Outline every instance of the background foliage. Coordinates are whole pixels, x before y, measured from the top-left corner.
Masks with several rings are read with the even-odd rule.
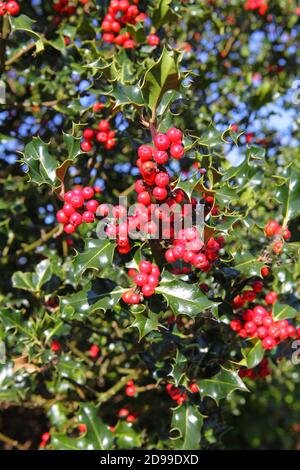
[[[232,300],[249,282],[261,278],[260,270],[267,262],[272,273],[264,281],[267,290],[279,293],[281,318],[292,318],[295,326],[299,320],[299,275],[300,165],[296,92],[299,13],[296,1],[270,0],[265,14],[245,9],[245,1],[164,0],[139,2],[140,8],[147,13],[146,31],[158,34],[161,43],[156,47],[148,45],[138,27],[131,33],[140,36],[142,44],[128,51],[102,42],[100,25],[109,3],[91,0],[84,4],[75,1],[76,13],[58,20],[52,2],[21,1],[21,16],[10,18],[10,35],[1,51],[2,80],[6,83],[6,105],[0,109],[1,151],[0,247],[1,255],[0,336],[5,345],[7,359],[0,367],[0,440],[4,448],[38,448],[41,434],[50,431],[49,449],[120,448],[168,449],[299,448],[299,366],[291,364],[291,340],[268,353],[271,375],[254,381],[237,375],[241,366],[255,367],[263,357],[256,340],[243,340],[228,328],[233,315]],[[153,118],[159,131],[175,125],[185,133],[186,157],[170,167],[170,173],[181,177],[178,186],[199,199],[206,188],[215,198],[219,213],[206,219],[209,229],[225,237],[225,245],[219,261],[209,273],[172,275],[165,270],[156,298],[141,309],[128,308],[119,300],[124,289],[130,285],[126,268],[133,267],[142,254],[152,259],[150,246],[138,244],[131,255],[118,256],[112,243],[105,247],[95,238],[95,225],[81,227],[74,236],[64,235],[55,219],[62,191],[77,184],[101,186],[99,201],[116,203],[120,193],[135,201],[132,185],[139,174],[135,165],[138,145],[152,140],[146,124]],[[117,146],[109,152],[100,147],[85,155],[79,147],[83,129],[106,117],[117,132]],[[270,218],[289,225],[292,235],[280,256],[272,253],[262,228]],[[191,379],[197,382],[200,393],[189,393],[184,404],[177,406],[165,391],[167,382],[188,390]],[[133,423],[117,417],[119,409],[129,407]],[[135,380],[136,397],[125,396],[127,381]],[[99,354],[94,359],[89,352],[92,345],[99,346]],[[101,101],[104,108],[95,114],[92,104]],[[195,162],[207,171],[204,176],[195,170]],[[99,253],[104,250],[108,261],[102,264]],[[79,423],[87,425],[83,433],[77,430]],[[201,291],[200,283],[208,284],[208,292]],[[59,342],[60,349],[53,352],[53,341]],[[177,316],[175,324],[166,320],[173,315]],[[189,310],[189,316],[177,314]]]

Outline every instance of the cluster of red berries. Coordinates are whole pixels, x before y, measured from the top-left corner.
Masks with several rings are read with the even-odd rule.
[[[257,367],[250,369],[240,369],[239,371],[239,375],[242,379],[246,377],[254,381],[260,378],[264,378],[272,374],[269,366],[269,362],[268,358],[263,358],[261,362]]]
[[[20,10],[20,6],[18,2],[16,1],[10,1],[6,2],[0,1],[0,16],[4,16],[7,13],[13,16],[17,16],[19,14]]]
[[[174,385],[170,383],[166,385],[166,391],[173,401],[176,401],[178,405],[182,405],[185,401],[187,398],[187,392],[183,391],[182,393],[179,388],[174,386]]]
[[[147,15],[139,10],[137,5],[140,0],[134,0],[131,4],[129,0],[111,0],[107,13],[102,21],[101,28],[103,32],[103,41],[109,43],[113,43],[127,49],[131,49],[135,47],[136,43],[128,31],[121,31],[129,24],[134,25],[146,19]],[[149,45],[153,46],[157,46],[160,41],[158,36],[154,34],[150,34],[147,40]]]
[[[258,10],[258,12],[260,15],[264,15],[268,9],[268,7],[267,2],[266,4],[264,0],[247,0],[245,5],[244,8],[246,10]]]
[[[264,230],[266,236],[270,238],[274,238],[274,241],[272,246],[274,253],[279,254],[283,251],[284,241],[290,240],[291,234],[290,230],[286,227],[282,227],[277,221],[273,220],[271,220],[265,225]]]
[[[129,380],[126,384],[126,388],[125,392],[128,397],[134,397],[136,394],[136,388],[133,380]]]
[[[200,238],[199,233],[195,226],[190,228],[182,229],[178,234],[178,238],[173,241],[173,245],[166,250],[165,254],[165,258],[168,263],[172,263],[178,260],[182,260],[186,263],[194,266],[204,272],[211,270],[211,264],[218,259],[219,253],[224,244],[224,238],[222,237],[214,238],[212,237],[207,241],[206,246]]]
[[[286,320],[275,321],[272,315],[272,306],[277,300],[278,296],[276,292],[268,292],[265,296],[264,300],[266,304],[266,308],[262,305],[249,306],[244,310],[239,312],[239,318],[235,319],[230,322],[230,326],[232,330],[238,333],[241,338],[258,338],[262,341],[262,345],[264,349],[270,350],[274,348],[282,341],[288,338],[295,338],[297,335],[297,329]],[[247,290],[240,295],[236,296],[233,301],[233,309],[240,309],[244,306],[246,302],[252,302],[255,300],[257,293],[262,292],[263,286],[261,281],[255,281],[252,286],[254,290]],[[269,310],[266,309],[270,306]]]
[[[141,145],[138,150],[138,156],[137,165],[142,175],[144,181],[140,180],[137,183],[135,188],[138,194],[138,202],[147,206],[151,205],[151,195],[157,201],[164,201],[167,199],[169,192],[168,190],[170,181],[170,177],[166,171],[161,171],[158,166],[166,164],[169,159],[168,150],[172,158],[181,159],[184,154],[184,148],[182,144],[182,138],[183,136],[181,130],[174,128],[170,128],[166,134],[162,133],[157,133],[153,139],[154,147],[147,145]]]
[[[131,249],[130,242],[128,236],[128,231],[135,230],[138,221],[133,217],[127,217],[127,211],[125,207],[121,205],[117,205],[112,207],[112,211],[110,211],[110,207],[104,203],[99,206],[97,213],[100,217],[105,217],[109,216],[111,219],[105,228],[106,235],[110,238],[115,239],[117,244],[117,249],[120,254],[125,254],[129,253]]]
[[[110,129],[110,123],[106,120],[101,120],[98,125],[98,131],[91,129],[93,128],[88,128],[84,130],[83,135],[84,140],[81,144],[81,148],[83,152],[90,152],[93,146],[91,141],[95,140],[100,143],[104,145],[105,149],[109,150],[115,147],[116,143],[115,135],[115,131]]]
[[[95,192],[92,187],[87,186],[83,188],[79,187],[65,193],[64,198],[65,203],[62,209],[57,212],[56,217],[59,222],[64,224],[64,230],[66,234],[73,234],[77,227],[81,225],[83,222],[88,223],[93,223],[95,220],[95,212],[97,211],[99,204],[97,200],[93,199]],[[82,212],[78,211],[83,208]]]
[[[138,304],[142,301],[143,297],[150,297],[155,294],[155,289],[159,284],[160,271],[158,267],[150,262],[143,259],[139,264],[139,271],[134,275],[133,280],[136,287],[127,291],[122,294],[122,300],[126,303],[133,305]]]
[[[54,10],[58,13],[62,15],[70,16],[73,15],[76,11],[76,6],[69,0],[59,0],[55,2],[54,1],[53,6]]]
[[[126,418],[126,421],[129,423],[134,423],[137,419],[138,416],[137,413],[130,412],[130,410],[129,409],[124,407],[125,408],[121,408],[118,413],[118,417],[122,419]]]

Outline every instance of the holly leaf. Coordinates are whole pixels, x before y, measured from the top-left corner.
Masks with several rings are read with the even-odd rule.
[[[25,147],[23,158],[23,163],[25,163],[28,168],[27,173],[29,174],[31,181],[38,184],[38,185],[47,184],[54,187],[56,180],[56,176],[57,162],[55,158],[51,156],[48,149],[49,145],[41,140],[40,137],[34,137]]]
[[[120,300],[123,293],[126,289],[119,286],[114,282],[108,279],[99,278],[91,282],[88,282],[82,290],[73,294],[60,298],[60,306],[63,317],[71,318],[75,317],[80,319],[84,319],[88,315],[99,309],[105,311],[113,308]]]
[[[137,433],[134,429],[132,423],[128,423],[124,421],[119,421],[115,429],[114,435],[116,439],[117,446],[121,449],[128,449],[137,448],[142,445],[143,439],[141,433]]]
[[[183,190],[189,199],[191,199],[192,194],[195,188],[199,182],[201,178],[201,176],[200,178],[197,172],[190,177],[184,180],[183,181],[181,175],[175,187],[175,189],[179,189]]]
[[[204,417],[198,410],[196,406],[185,403],[183,405],[174,409],[173,414],[171,426],[171,433],[173,433],[173,437],[170,438],[173,440],[174,448],[177,450],[194,450],[199,449],[200,442],[201,436],[201,430],[203,425]]]
[[[73,262],[75,280],[78,282],[83,274],[88,269],[94,269],[100,271],[107,267],[112,265],[112,263],[115,247],[115,243],[108,239],[87,239],[85,242],[85,247],[83,252],[76,255]]]
[[[297,310],[289,305],[285,305],[278,302],[277,301],[273,307],[273,317],[275,321],[277,321],[287,319],[294,318],[297,316],[298,312]]]
[[[186,315],[193,318],[202,312],[216,305],[216,303],[208,299],[196,284],[189,284],[178,279],[170,280],[170,277],[163,277],[160,284],[156,289],[156,293],[162,294],[175,315]]]
[[[284,182],[278,188],[275,195],[277,200],[282,204],[282,208],[284,217],[285,224],[287,224],[289,220],[293,219],[300,215],[300,206],[299,202],[300,194],[300,172],[295,168],[291,165],[283,171],[282,178],[284,178]]]
[[[138,313],[135,315],[135,319],[131,326],[137,328],[139,332],[139,340],[142,340],[141,339],[152,331],[158,330],[159,324],[158,315],[155,313],[150,311],[149,310],[148,315],[144,313]]]
[[[198,381],[198,385],[200,393],[202,397],[209,396],[219,404],[219,401],[224,398],[228,398],[234,390],[249,391],[235,370],[228,370],[222,367],[220,371],[214,376],[210,379],[203,379]]]
[[[235,262],[234,269],[238,271],[246,276],[261,276],[261,269],[265,264],[265,263],[254,258],[252,254],[248,252],[242,252],[240,253],[236,253],[235,258]]]
[[[51,265],[50,260],[47,259],[42,261],[37,265],[34,273],[25,273],[21,271],[15,272],[12,277],[13,288],[16,288],[26,290],[32,292],[39,292],[44,284],[49,281],[52,275],[52,269]]]
[[[262,360],[264,356],[265,350],[262,345],[262,343],[259,339],[251,348],[244,350],[242,350],[242,353],[245,359],[246,359],[246,363],[248,368],[251,369],[257,366]]]
[[[36,53],[42,52],[44,49],[44,45],[42,36],[33,30],[33,26],[35,22],[35,21],[23,14],[20,15],[16,17],[9,15],[9,19],[12,33],[13,32],[18,31],[22,31],[26,33],[36,41],[35,45],[36,47]]]
[[[169,90],[177,90],[180,83],[180,77],[178,64],[180,59],[180,54],[175,51],[169,51],[165,48],[164,48],[160,57],[146,72],[142,86],[142,91],[146,102],[151,110],[154,111],[159,104],[164,94]]]
[[[119,106],[130,105],[134,105],[140,107],[145,105],[144,100],[143,94],[139,85],[124,85],[114,80],[112,86],[111,91],[104,93],[113,97],[115,101],[115,108]]]
[[[75,438],[69,437],[64,434],[60,434],[56,433],[52,435],[51,441],[51,445],[54,450],[108,450],[112,449],[114,435],[97,415],[99,410],[99,408],[91,404],[86,403],[81,405],[78,415],[78,423],[85,425],[87,430],[85,434]]]
[[[59,188],[61,185],[68,167],[72,164],[78,155],[82,153],[79,140],[70,134],[64,134],[63,138],[67,152],[67,156],[63,162],[61,162],[50,154],[49,149],[49,144],[42,141],[40,137],[35,137],[25,146],[24,153],[22,157],[22,161],[27,167],[27,173],[29,176],[31,181],[39,185],[46,184],[50,185],[52,187]]]
[[[170,4],[172,3],[172,0],[158,0],[160,1],[156,2],[155,6],[152,10],[151,17],[152,22],[156,29],[160,28],[163,25],[168,23],[169,24],[173,24],[178,21],[178,17],[174,11],[170,8]]]

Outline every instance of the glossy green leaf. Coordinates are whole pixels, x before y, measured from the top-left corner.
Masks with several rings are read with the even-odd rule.
[[[273,316],[275,321],[294,318],[297,316],[298,312],[297,310],[289,305],[283,304],[276,302],[273,307]]]
[[[119,421],[115,429],[114,436],[115,436],[118,448],[123,449],[132,449],[137,448],[141,446],[143,441],[142,435],[140,432],[136,432],[134,428],[132,423],[128,423],[124,421]]]
[[[186,403],[181,406],[174,409],[173,414],[171,428],[172,437],[174,448],[177,450],[196,450],[200,448],[201,431],[203,425],[204,417],[198,410],[197,406]]]
[[[78,253],[74,259],[73,265],[74,267],[74,275],[76,280],[79,281],[82,275],[88,269],[94,269],[100,272],[106,267],[112,265],[112,262],[115,248],[115,244],[109,239],[93,239],[89,238],[91,239],[86,239],[84,251],[82,253]]]
[[[114,435],[98,416],[99,408],[89,403],[86,403],[81,405],[77,418],[78,418],[78,423],[86,425],[87,430],[85,434],[76,438],[69,437],[64,434],[59,434],[57,433],[53,434],[51,441],[51,446],[55,450],[108,450],[112,449]]]
[[[30,291],[31,292],[36,292],[40,291],[43,285],[48,281],[49,281],[52,275],[52,269],[51,265],[50,260],[47,259],[40,262],[36,267],[35,273],[26,273],[19,271],[14,273],[12,279],[13,287],[16,288]]]
[[[153,331],[158,330],[159,325],[159,321],[158,316],[156,313],[149,311],[148,314],[144,313],[138,313],[135,315],[135,319],[131,326],[137,328],[139,332],[139,338],[140,340],[148,334]]]
[[[180,280],[172,279],[163,277],[160,284],[156,289],[156,293],[162,294],[166,299],[169,306],[176,316],[179,315],[186,315],[193,318],[215,305],[215,302],[209,300],[205,294],[203,294],[197,284],[189,284]]]
[[[227,398],[236,390],[247,391],[247,388],[239,376],[237,371],[232,370],[228,370],[222,367],[220,371],[214,376],[210,379],[203,379],[198,381],[199,390],[202,397],[210,396],[218,404],[221,399]]]
[[[254,345],[246,350],[242,351],[243,355],[246,359],[247,366],[250,370],[251,369],[257,366],[261,362],[263,358],[265,353],[265,349],[263,348],[261,340],[257,340]]]
[[[180,83],[180,78],[178,64],[181,56],[175,51],[168,51],[165,47],[160,57],[147,71],[144,78],[142,86],[142,90],[147,104],[152,111],[156,109],[165,93],[169,90],[177,90]]]
[[[120,287],[114,282],[108,279],[103,279],[99,278],[92,282],[88,282],[83,289],[73,294],[60,298],[60,304],[63,316],[80,318],[84,319],[86,316],[99,309],[105,311],[114,307],[119,301],[123,293],[126,289]]]

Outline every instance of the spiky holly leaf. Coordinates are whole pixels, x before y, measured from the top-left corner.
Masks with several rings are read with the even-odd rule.
[[[198,381],[198,385],[200,393],[202,397],[208,396],[215,400],[218,405],[221,399],[228,398],[233,391],[238,390],[245,391],[249,391],[235,370],[228,370],[222,367],[220,371],[214,376],[210,379],[202,379]]]
[[[159,318],[157,314],[149,310],[148,313],[138,313],[135,315],[135,319],[131,325],[132,327],[136,327],[138,329],[139,333],[139,340],[140,340],[145,336],[151,332],[157,330],[158,330],[159,324]]]
[[[63,317],[83,319],[89,314],[99,309],[105,311],[114,307],[120,300],[122,294],[126,289],[119,286],[114,282],[108,279],[102,279],[100,278],[86,284],[84,288],[76,293],[60,298],[60,305]]]
[[[192,176],[186,179],[182,180],[182,177],[180,176],[175,189],[179,189],[183,190],[190,200],[194,190],[201,179],[201,178],[196,171]]]
[[[153,112],[159,104],[164,94],[169,90],[177,90],[181,80],[179,72],[179,68],[180,54],[175,51],[168,51],[165,47],[159,59],[150,66],[145,75],[142,86],[142,91],[145,98],[145,102]]]
[[[173,414],[171,426],[172,439],[175,450],[194,450],[199,449],[201,436],[201,431],[205,417],[200,413],[195,405],[191,405],[185,402],[183,405],[173,410]]]
[[[43,285],[48,281],[49,281],[52,275],[52,269],[50,260],[47,259],[42,261],[37,265],[34,273],[25,273],[21,271],[18,271],[13,274],[12,279],[13,287],[16,288],[30,291],[31,292],[36,292],[40,291]]]
[[[208,299],[206,295],[202,292],[197,284],[190,284],[182,281],[173,276],[165,274],[162,278],[160,284],[156,289],[156,293],[162,294],[165,298],[169,306],[176,316],[179,315],[186,315],[193,318],[207,309],[213,307],[216,303]]]
[[[44,49],[43,37],[35,31],[33,30],[33,26],[35,23],[35,21],[23,14],[20,15],[16,17],[9,15],[9,19],[12,32],[19,31],[21,31],[27,34],[35,40],[36,53],[42,52]]]
[[[239,252],[241,253],[237,252],[234,257],[235,264],[234,265],[234,269],[247,276],[261,276],[261,269],[265,264],[265,263],[254,258],[252,254],[248,252],[243,251]]]
[[[81,405],[80,410],[77,416],[78,423],[86,425],[86,433],[75,438],[69,437],[64,434],[60,434],[56,433],[52,435],[51,442],[51,447],[55,450],[110,450],[113,446],[114,435],[98,416],[99,408],[91,404],[86,403]]]
[[[153,25],[158,29],[163,25],[169,23],[169,24],[173,24],[178,20],[178,16],[176,14],[170,6],[172,2],[172,0],[159,0],[159,1],[155,3],[155,7],[153,8],[151,13],[150,15]]]
[[[76,255],[73,262],[74,270],[74,276],[77,283],[87,269],[94,269],[100,271],[107,267],[112,265],[112,263],[115,247],[115,243],[109,239],[90,239],[85,239],[85,247],[83,252]]]

